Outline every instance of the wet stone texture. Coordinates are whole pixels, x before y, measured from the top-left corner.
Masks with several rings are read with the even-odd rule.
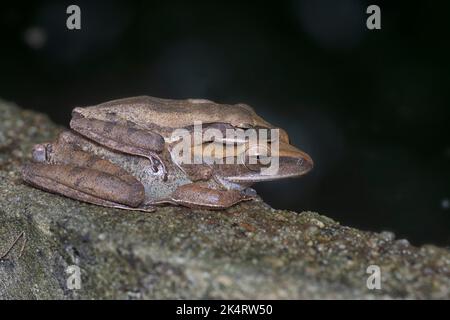
[[[396,240],[392,233],[375,233],[362,231],[342,225],[325,216],[312,212],[295,212],[272,209],[262,201],[244,203],[226,211],[218,212],[171,207],[160,208],[154,213],[131,212],[94,206],[35,189],[22,183],[19,172],[20,165],[29,159],[31,147],[35,143],[52,140],[60,129],[44,115],[24,110],[0,100],[0,256],[7,251],[18,235],[24,233],[6,257],[0,260],[0,298],[50,299],[55,298],[73,299],[86,298],[152,299],[175,298],[251,298],[275,299],[360,298],[364,299],[417,298],[450,298],[450,250],[433,246],[413,247],[405,240]],[[381,289],[369,290],[366,285],[368,265],[378,265],[381,269]],[[78,266],[80,270],[81,288],[73,291],[67,287],[67,278],[74,274],[68,266]]]

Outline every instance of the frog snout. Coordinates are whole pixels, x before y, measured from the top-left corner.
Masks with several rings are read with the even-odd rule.
[[[306,153],[302,152],[302,156],[297,159],[297,165],[300,166],[302,171],[306,173],[312,169],[314,165],[314,163],[311,157]]]
[[[299,149],[292,145],[286,143],[280,142],[280,148],[279,152],[281,160],[280,162],[285,165],[281,167],[289,174],[298,175],[302,175],[306,173],[312,169],[314,165],[312,158],[305,152]]]

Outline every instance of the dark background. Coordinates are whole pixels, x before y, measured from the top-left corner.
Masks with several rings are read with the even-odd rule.
[[[450,245],[450,144],[449,137],[450,67],[449,24],[450,6],[448,1],[370,2],[354,0],[293,0],[282,2],[203,2],[49,1],[0,5],[0,97],[13,101],[24,107],[47,113],[56,122],[67,125],[72,107],[94,104],[116,98],[143,94],[169,98],[206,98],[225,103],[245,102],[253,106],[263,117],[287,130],[293,143],[310,154],[315,161],[315,169],[305,178],[258,184],[257,190],[269,204],[277,208],[318,211],[344,224],[374,231],[390,230],[396,232],[398,238],[408,238],[415,244],[429,243]],[[66,8],[70,3],[81,6],[82,28],[79,32],[66,30]],[[369,31],[366,27],[367,5],[380,4],[382,15],[382,30]]]

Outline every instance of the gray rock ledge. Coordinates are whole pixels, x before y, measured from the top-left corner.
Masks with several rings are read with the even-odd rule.
[[[31,148],[34,143],[52,140],[60,129],[44,115],[21,109],[12,104],[0,100],[0,255],[5,252],[17,236],[24,232],[25,236],[18,241],[5,260],[0,261],[0,299],[7,299],[163,299],[167,298],[208,299],[222,298],[245,299],[343,299],[450,298],[450,250],[429,245],[420,247],[411,246],[406,240],[395,240],[394,234],[366,232],[342,225],[325,216],[312,212],[296,212],[273,209],[261,201],[244,203],[222,212],[166,207],[149,214],[98,207],[37,190],[22,183],[19,172],[20,165],[29,158]],[[380,290],[369,290],[366,285],[367,277],[366,269],[370,265],[380,265],[382,278]],[[77,265],[81,271],[81,290],[71,290],[67,286],[67,266]]]

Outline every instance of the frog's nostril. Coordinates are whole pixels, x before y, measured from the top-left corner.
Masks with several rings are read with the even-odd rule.
[[[298,157],[296,161],[296,165],[297,167],[303,174],[306,173],[312,169],[314,164],[312,158],[307,154],[303,152],[302,152],[301,156]]]
[[[306,158],[300,158],[301,162],[298,164],[304,168],[308,171],[312,169],[314,165],[312,158],[308,156],[304,157]]]

